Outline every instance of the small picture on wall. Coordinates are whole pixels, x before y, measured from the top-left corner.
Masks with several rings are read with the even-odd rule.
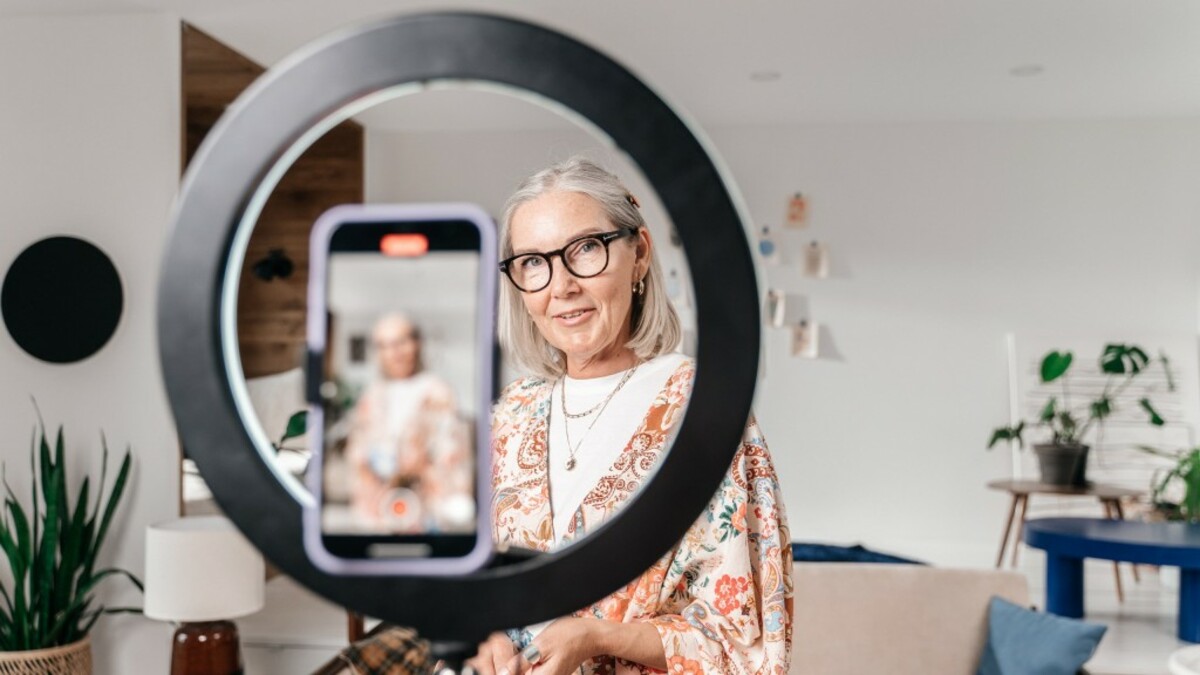
[[[773,289],[768,291],[767,296],[766,319],[769,326],[776,327],[784,327],[786,318],[786,296],[783,292]]]
[[[350,336],[349,341],[349,354],[350,362],[356,364],[365,363],[367,359],[367,336],[359,334]]]
[[[764,225],[760,229],[758,245],[760,255],[765,264],[775,264],[779,262],[779,253],[777,245],[768,226]]]
[[[803,358],[818,358],[818,340],[819,330],[817,324],[806,321],[802,321],[793,327],[792,355]]]
[[[789,200],[785,222],[789,228],[802,228],[807,226],[808,210],[807,198],[801,192],[796,192]]]
[[[805,248],[804,257],[804,275],[811,278],[828,278],[830,265],[828,247],[823,242],[813,241]]]
[[[809,314],[807,297],[799,294],[790,294],[778,289],[769,289],[766,294],[766,299],[764,313],[764,322],[769,326],[775,328],[785,328],[807,320]]]

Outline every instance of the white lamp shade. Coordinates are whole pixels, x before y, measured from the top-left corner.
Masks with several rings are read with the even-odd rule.
[[[148,618],[179,622],[198,622],[233,619],[259,611],[264,606],[264,560],[225,517],[207,516],[177,519],[149,526],[147,530],[144,613]]]

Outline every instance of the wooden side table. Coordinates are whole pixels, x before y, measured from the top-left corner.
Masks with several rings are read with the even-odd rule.
[[[1004,479],[991,481],[986,485],[989,489],[1005,491],[1011,495],[1010,507],[1002,536],[1000,548],[995,567],[1001,569],[1009,540],[1013,540],[1011,566],[1016,567],[1025,524],[1027,508],[1030,496],[1036,494],[1095,498],[1102,504],[1106,518],[1114,520],[1124,520],[1122,500],[1144,496],[1144,491],[1103,484],[1091,483],[1080,487],[1049,484],[1037,481]],[[1113,561],[1118,601],[1123,603],[1123,591],[1118,562]],[[1136,581],[1140,581],[1137,565],[1133,565],[1133,576]],[[1013,539],[1014,520],[1016,532]]]

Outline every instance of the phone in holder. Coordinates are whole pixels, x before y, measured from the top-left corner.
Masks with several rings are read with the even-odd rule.
[[[482,208],[468,204],[413,204],[409,205],[343,205],[327,211],[316,221],[311,236],[308,293],[306,392],[309,406],[308,441],[313,453],[306,480],[314,498],[304,513],[304,541],[309,557],[318,568],[338,575],[461,575],[484,567],[491,558],[490,499],[490,408],[495,388],[496,227]]]

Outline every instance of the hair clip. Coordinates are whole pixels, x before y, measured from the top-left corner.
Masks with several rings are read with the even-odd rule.
[[[640,204],[636,198],[631,193],[627,193],[626,198],[629,203],[636,208],[640,209]]]

